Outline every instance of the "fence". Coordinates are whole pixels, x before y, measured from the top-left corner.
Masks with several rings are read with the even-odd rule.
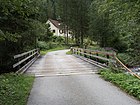
[[[14,64],[13,67],[13,68],[18,71],[15,73],[21,73],[21,74],[25,72],[33,63],[40,55],[39,49],[33,49],[33,50],[19,54],[15,55],[14,58],[15,62],[18,62]]]
[[[90,50],[86,49],[78,48],[71,47],[71,50],[73,54],[75,54],[90,58],[91,59],[95,58],[93,59],[97,61],[101,60],[105,61],[108,66],[108,64],[109,62],[114,63],[121,66],[122,67],[131,74],[138,78],[139,80],[140,78],[140,76],[135,73],[130,69],[123,64],[119,59],[119,57],[118,59],[115,52],[107,52],[95,50]]]
[[[76,48],[72,47],[71,50],[73,54],[81,55],[85,57],[91,58],[97,61],[102,61],[100,60],[107,62],[105,63],[111,62],[115,63],[117,61],[113,58],[115,58],[116,54],[115,52],[106,52],[95,50],[91,50],[79,48]]]

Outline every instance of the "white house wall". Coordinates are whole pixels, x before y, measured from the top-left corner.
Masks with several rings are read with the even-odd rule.
[[[49,20],[48,19],[47,24],[50,24],[50,29],[52,33],[56,36],[65,36],[63,37],[67,36],[63,33],[60,33],[59,29]],[[71,33],[70,35],[68,31],[68,35],[70,38],[71,35]],[[55,30],[55,33],[53,33],[53,30]]]
[[[50,29],[52,33],[54,29],[55,31],[55,33],[53,33],[54,35],[59,36],[59,31],[57,27],[55,26],[54,26],[48,19],[47,24],[50,24]]]

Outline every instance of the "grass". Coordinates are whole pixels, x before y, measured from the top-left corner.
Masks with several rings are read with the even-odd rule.
[[[12,73],[10,74],[4,74],[0,75],[0,105],[26,105],[29,94],[32,87],[33,81],[34,81],[34,77],[30,76],[22,75],[12,74]]]
[[[101,76],[103,78],[107,81],[109,81],[114,84],[118,86],[119,87],[130,95],[134,96],[135,97],[139,100],[140,100],[140,80],[137,78],[133,76],[127,74],[121,73],[115,73],[110,70],[101,70],[99,73]]]
[[[41,50],[40,53],[42,55],[44,55],[48,53],[49,52],[60,50],[63,50],[69,48],[65,46],[61,46],[59,47],[54,48],[47,50]]]
[[[72,55],[72,51],[71,50],[65,53],[68,55]]]

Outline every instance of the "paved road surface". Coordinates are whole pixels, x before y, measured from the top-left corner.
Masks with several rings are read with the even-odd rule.
[[[65,54],[66,50],[61,50],[63,51],[58,51],[49,53],[42,59],[38,60],[29,70],[27,73],[30,74],[35,74],[36,78],[34,83],[33,88],[31,91],[27,105],[140,105],[140,102],[134,99],[123,92],[119,89],[114,86],[110,83],[103,80],[96,74],[93,72],[96,72],[98,68],[83,61],[71,55],[67,55]]]

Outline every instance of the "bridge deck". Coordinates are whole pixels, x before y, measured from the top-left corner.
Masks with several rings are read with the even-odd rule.
[[[43,57],[39,59],[30,67],[26,73],[28,74],[32,74],[36,76],[45,76],[62,75],[69,75],[80,74],[84,74],[95,73],[96,72],[98,68],[95,66],[83,61],[84,60],[82,60],[71,55],[66,55],[66,52],[69,50],[65,50],[61,51],[57,51],[49,53]]]
[[[66,55],[66,50],[61,50],[63,51],[58,51],[49,53],[45,56],[37,61],[27,72],[29,74],[34,74],[38,76],[35,80],[34,84],[29,97],[27,105],[140,105],[140,102],[130,97],[108,82],[107,82],[103,80],[96,74],[93,73],[96,72],[98,68],[90,64],[83,61],[82,60],[71,55]],[[67,76],[56,76],[58,75],[69,75]],[[81,75],[76,75],[78,74],[83,74]]]

